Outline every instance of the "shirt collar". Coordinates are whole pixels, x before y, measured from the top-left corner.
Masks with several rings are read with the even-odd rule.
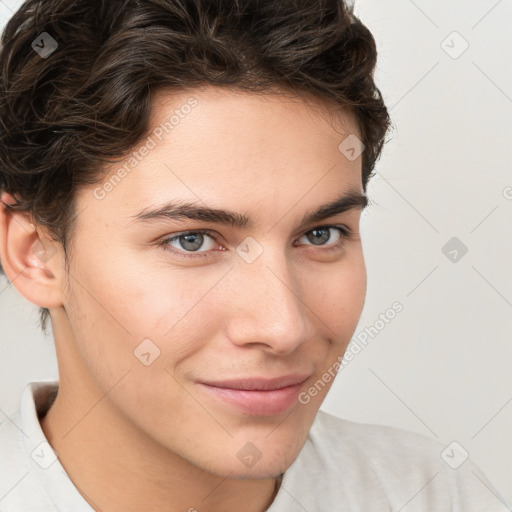
[[[42,429],[39,418],[43,416],[52,404],[58,390],[58,380],[49,380],[28,383],[23,391],[20,408],[22,435],[25,450],[29,465],[57,509],[62,512],[95,512],[80,493],[67,474],[58,457],[58,453],[53,450]]]

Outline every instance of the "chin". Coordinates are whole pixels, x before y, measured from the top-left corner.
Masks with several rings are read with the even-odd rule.
[[[272,442],[257,442],[233,440],[223,445],[219,443],[214,453],[210,453],[207,459],[191,461],[196,465],[207,471],[223,478],[238,479],[264,479],[275,478],[282,474],[293,464],[304,444],[307,434],[295,439],[285,438],[276,435]]]
[[[282,460],[266,461],[260,460],[251,468],[246,467],[240,462],[233,464],[219,466],[218,464],[213,463],[202,468],[207,471],[220,477],[235,480],[260,480],[273,478],[277,478],[289,468],[296,456],[292,460],[288,461]]]

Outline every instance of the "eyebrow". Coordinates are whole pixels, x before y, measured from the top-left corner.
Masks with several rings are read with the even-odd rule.
[[[150,223],[162,220],[182,220],[187,219],[215,223],[241,229],[254,228],[254,223],[250,216],[233,211],[202,206],[199,203],[175,200],[151,210],[145,209],[131,217],[134,223]],[[365,209],[369,203],[367,196],[358,191],[348,191],[338,198],[326,204],[320,206],[313,211],[307,211],[302,218],[301,226],[317,222],[352,209]]]

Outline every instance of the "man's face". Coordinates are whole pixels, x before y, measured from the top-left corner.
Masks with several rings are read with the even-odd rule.
[[[143,139],[138,158],[114,164],[103,182],[80,190],[77,196],[77,228],[73,236],[69,288],[63,287],[63,303],[70,326],[54,326],[57,345],[62,354],[60,364],[61,384],[76,396],[93,386],[107,394],[102,407],[110,407],[122,420],[127,432],[138,432],[152,448],[163,449],[213,473],[232,477],[267,478],[287,470],[302,447],[316,414],[332,382],[332,367],[344,352],[359,320],[366,288],[366,275],[359,232],[360,206],[304,224],[304,216],[348,193],[362,194],[361,158],[349,159],[337,148],[349,134],[359,134],[355,122],[347,114],[338,126],[331,123],[326,113],[301,100],[274,95],[266,97],[205,87],[188,93],[161,93],[155,96],[151,140]],[[226,210],[251,218],[246,226],[218,222],[212,217],[138,217],[171,202],[180,205],[190,201],[200,208]],[[157,128],[174,114],[172,130]],[[76,424],[73,435],[80,435],[80,423]],[[95,421],[93,410],[86,421]],[[125,162],[133,163],[119,172]]]

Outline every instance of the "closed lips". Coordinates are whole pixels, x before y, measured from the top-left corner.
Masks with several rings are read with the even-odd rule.
[[[228,380],[209,382],[202,382],[202,384],[214,387],[237,390],[252,391],[269,391],[276,390],[303,383],[309,376],[303,374],[299,375],[296,374],[268,379],[259,377],[255,378],[232,379]]]

